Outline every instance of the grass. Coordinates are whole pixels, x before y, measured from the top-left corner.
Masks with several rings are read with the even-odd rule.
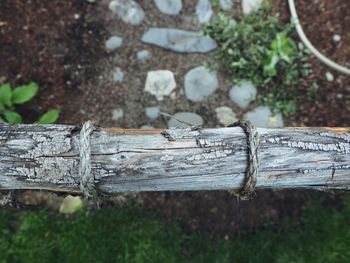
[[[147,262],[248,262],[270,263],[299,262],[297,263],[347,262],[350,255],[350,197],[345,197],[343,203],[342,209],[324,208],[319,201],[314,201],[307,205],[303,213],[300,223],[285,221],[278,231],[267,229],[239,238],[230,241],[218,240],[203,233],[196,233],[189,236],[184,234],[176,222],[172,225],[165,225],[161,219],[145,214],[137,207],[113,209],[105,209],[78,213],[72,216],[57,215],[46,212],[22,212],[19,218],[5,210],[0,210],[0,262],[38,262]]]

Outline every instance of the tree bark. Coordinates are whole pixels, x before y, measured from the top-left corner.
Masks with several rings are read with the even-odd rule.
[[[107,194],[122,192],[149,191],[177,191],[227,189],[239,189],[243,184],[247,162],[246,136],[240,127],[192,130],[190,129],[146,130],[110,128],[97,130],[91,135],[92,163],[92,173],[95,179],[96,192]],[[261,160],[256,188],[302,188],[325,189],[350,189],[350,128],[288,128],[272,129],[258,128],[261,140]],[[78,171],[79,161],[79,128],[74,126],[54,125],[0,125],[0,189],[44,189],[56,191],[80,192]]]

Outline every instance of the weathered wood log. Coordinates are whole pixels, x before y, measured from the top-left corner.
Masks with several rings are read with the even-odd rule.
[[[241,187],[244,179],[247,162],[246,136],[240,127],[195,130],[187,129],[151,130],[122,129],[114,128],[97,130],[91,135],[92,159],[92,171],[97,192],[108,194],[120,192],[147,191],[237,189]],[[291,128],[269,129],[257,128],[261,138],[261,161],[256,188],[303,188],[326,189],[350,189],[350,128]],[[44,189],[56,191],[79,192],[80,179],[78,175],[79,157],[79,128],[74,126],[54,125],[20,125],[16,126],[0,125],[0,189]]]

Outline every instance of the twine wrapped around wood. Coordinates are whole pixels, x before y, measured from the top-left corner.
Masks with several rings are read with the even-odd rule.
[[[231,190],[230,192],[236,196],[240,200],[246,200],[250,199],[252,194],[255,190],[257,179],[258,172],[260,161],[260,137],[258,133],[256,128],[248,121],[243,121],[241,120],[236,122],[228,127],[234,127],[238,126],[243,129],[247,137],[248,161],[244,183],[241,189],[237,191],[238,190]]]
[[[84,197],[88,198],[94,195],[95,191],[94,186],[94,178],[91,172],[91,150],[90,137],[96,127],[92,121],[88,121],[83,124],[80,133],[80,141],[79,150],[80,162],[79,169],[80,185],[80,189]]]

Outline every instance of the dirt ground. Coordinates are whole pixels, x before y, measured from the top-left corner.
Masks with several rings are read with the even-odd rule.
[[[108,0],[103,0],[91,5],[84,0],[61,1],[57,0],[46,1],[34,0],[1,0],[0,5],[0,75],[0,82],[8,82],[15,86],[33,81],[39,83],[40,91],[38,96],[19,110],[25,117],[27,123],[34,121],[40,114],[51,108],[59,108],[62,112],[58,123],[67,124],[79,124],[89,119],[94,119],[103,126],[117,126],[127,128],[138,128],[145,124],[155,127],[165,127],[167,119],[163,117],[151,121],[145,117],[144,107],[159,105],[162,110],[171,113],[182,111],[193,111],[204,117],[205,127],[219,126],[214,110],[218,106],[230,106],[241,116],[244,112],[236,107],[229,99],[227,95],[231,85],[228,77],[223,73],[219,77],[220,89],[212,96],[200,103],[192,103],[184,98],[182,88],[178,89],[172,98],[168,98],[159,103],[154,97],[143,93],[146,71],[166,68],[172,70],[178,83],[183,83],[183,76],[189,69],[207,62],[215,65],[215,60],[208,54],[181,55],[142,44],[139,40],[144,32],[151,26],[176,27],[195,31],[201,27],[193,20],[194,1],[184,1],[183,11],[180,16],[170,17],[160,13],[151,0],[138,1],[146,12],[146,18],[140,26],[134,27],[125,24],[112,15],[108,8]],[[178,219],[186,231],[204,230],[226,239],[241,232],[248,231],[268,225],[278,225],[281,218],[287,216],[297,218],[303,205],[313,195],[323,196],[330,205],[338,203],[332,194],[290,190],[278,191],[265,190],[257,192],[256,198],[246,202],[238,202],[224,191],[199,192],[144,193],[139,195],[138,200],[149,211],[156,212],[168,219]],[[298,98],[299,111],[285,121],[288,126],[350,126],[350,78],[332,71],[314,58],[310,58],[313,72],[303,83],[300,90],[303,99]],[[296,4],[305,33],[320,51],[343,65],[350,66],[350,5],[348,0],[298,0]],[[125,45],[116,52],[108,53],[104,47],[105,40],[112,35],[123,35]],[[288,21],[290,17],[285,0],[272,0],[273,14],[280,16],[283,21]],[[145,48],[151,51],[152,58],[147,64],[140,64],[136,59],[136,52]],[[125,81],[119,84],[113,81],[112,71],[116,66],[121,67],[125,74]],[[319,88],[316,98],[310,102],[305,95],[307,88],[313,83],[317,83]],[[118,121],[112,120],[112,111],[117,108],[124,108],[124,117]],[[333,82],[326,81],[325,74],[329,70],[335,77]],[[339,34],[343,39],[339,42],[333,42],[333,34]],[[230,15],[236,17],[239,12],[236,6]]]

